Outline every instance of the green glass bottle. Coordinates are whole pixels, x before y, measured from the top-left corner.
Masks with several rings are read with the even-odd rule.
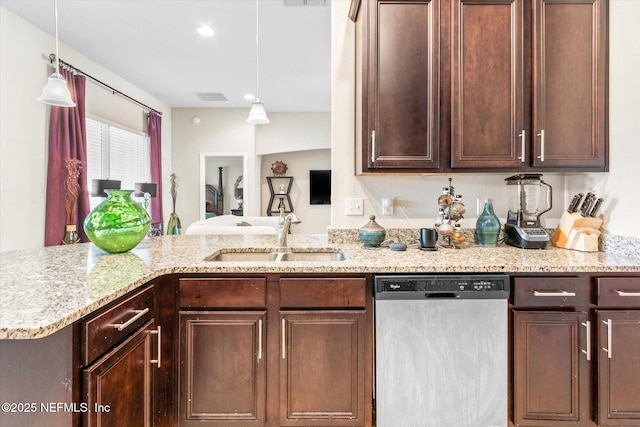
[[[84,229],[90,240],[98,247],[109,253],[120,253],[129,251],[137,245],[146,235],[150,226],[150,220],[149,216],[142,206],[131,198],[133,190],[105,190],[109,197],[101,203],[85,218]]]
[[[492,247],[496,247],[501,227],[500,222],[493,210],[493,204],[490,202],[484,204],[484,209],[482,213],[478,218],[476,224],[476,239],[479,246]]]

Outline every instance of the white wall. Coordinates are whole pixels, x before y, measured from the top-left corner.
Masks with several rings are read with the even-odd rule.
[[[504,221],[508,206],[504,181],[511,174],[441,174],[425,176],[354,176],[356,125],[354,105],[356,101],[355,62],[359,51],[356,43],[355,26],[348,18],[349,2],[332,2],[332,166],[333,174],[332,227],[358,227],[367,223],[367,215],[375,214],[383,227],[427,226],[433,223],[434,216],[437,212],[436,200],[450,175],[457,193],[463,194],[467,209],[463,225],[474,226],[476,219],[475,204],[476,198],[492,198],[497,215]],[[611,0],[611,71],[610,116],[611,172],[573,175],[545,173],[543,179],[554,187],[554,209],[543,216],[545,226],[552,227],[556,225],[571,193],[578,189],[582,191],[587,187],[605,187],[614,199],[610,206],[615,206],[615,214],[609,208],[609,232],[640,237],[640,227],[630,219],[640,209],[640,204],[627,196],[634,195],[639,175],[637,166],[640,107],[639,98],[640,55],[638,50],[640,13],[640,2],[636,0]],[[364,197],[364,216],[345,216],[343,200],[348,197]],[[382,196],[396,196],[402,209],[396,209],[395,216],[381,216],[380,200]]]
[[[331,148],[331,113],[268,113],[271,122],[267,125],[256,126],[256,140],[260,143],[256,143],[256,154],[262,155],[288,152]]]
[[[48,64],[48,55],[54,50],[55,42],[54,38],[6,9],[0,6],[0,230],[0,251],[28,248],[42,247],[44,243],[48,127],[49,107],[36,101],[53,70]],[[64,44],[60,44],[60,54],[61,58],[104,82],[163,113],[162,143],[163,159],[163,172],[167,178],[171,156],[171,111],[168,106]],[[126,109],[115,108],[118,122],[132,117],[130,107],[135,110],[133,127],[140,123],[142,116],[141,109],[127,102]],[[166,180],[163,200],[170,200]],[[165,219],[170,211],[170,205],[164,203]],[[87,111],[91,113],[92,101],[87,99]],[[87,81],[88,93],[93,83]]]
[[[273,176],[271,166],[275,161],[280,160],[287,164],[288,168],[286,175],[294,178],[290,195],[295,214],[302,222],[291,227],[291,232],[302,234],[322,234],[326,233],[331,220],[331,205],[311,205],[309,195],[309,170],[325,170],[331,168],[331,152],[328,148],[323,150],[313,150],[289,152],[262,156],[261,179],[262,186],[261,191],[262,206],[261,215],[266,214],[270,194],[266,178],[268,176]],[[277,209],[279,199],[277,197],[273,209]],[[273,188],[277,192],[279,188]]]
[[[179,180],[178,194],[176,211],[185,229],[192,223],[200,219],[199,202],[199,161],[200,153],[216,153],[221,155],[225,153],[246,154],[247,164],[243,182],[244,194],[244,216],[264,216],[268,199],[264,200],[262,185],[266,185],[265,175],[271,171],[262,171],[261,154],[279,156],[282,152],[292,156],[300,166],[309,150],[321,150],[330,148],[330,113],[291,113],[267,112],[271,123],[267,125],[252,125],[245,123],[250,109],[219,109],[175,108],[172,113],[173,121],[173,150],[172,167]],[[193,116],[198,116],[201,122],[197,125],[192,122]],[[322,225],[325,229],[330,220],[327,215]],[[317,164],[328,169],[320,159]],[[312,159],[306,166],[315,164]],[[289,152],[295,149],[299,154]],[[300,232],[302,228],[293,227]]]

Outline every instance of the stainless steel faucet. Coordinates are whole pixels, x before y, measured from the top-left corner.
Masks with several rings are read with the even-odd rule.
[[[289,213],[285,215],[284,210],[284,205],[281,204],[279,211],[280,212],[279,217],[277,231],[277,244],[278,248],[283,248],[287,247],[287,237],[291,224],[297,224],[301,222],[294,213]]]

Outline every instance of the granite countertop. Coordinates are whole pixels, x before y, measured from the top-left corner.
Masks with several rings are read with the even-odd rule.
[[[275,247],[275,236],[247,235],[190,236],[165,236],[146,239],[129,253],[119,254],[108,254],[89,243],[0,253],[0,339],[21,339],[46,337],[158,276],[174,273],[358,273],[475,272],[507,272],[511,273],[550,272],[566,273],[577,272],[640,272],[640,258],[635,253],[623,255],[612,252],[585,253],[550,247],[545,250],[524,250],[501,244],[494,248],[485,248],[470,244],[465,249],[443,249],[433,252],[421,251],[415,242],[410,242],[407,251],[395,252],[385,247],[370,249],[348,239],[336,239],[329,235],[293,235],[289,236],[289,246],[300,251],[331,247],[342,250],[346,254],[347,260],[326,263],[316,262],[213,262],[204,259],[224,248],[240,248],[257,251]]]

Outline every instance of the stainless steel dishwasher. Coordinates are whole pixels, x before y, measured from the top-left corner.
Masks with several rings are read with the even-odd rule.
[[[375,277],[376,418],[378,427],[507,427],[507,383],[508,357],[507,343],[509,279],[506,275],[485,274],[479,275],[444,275],[387,275]]]

